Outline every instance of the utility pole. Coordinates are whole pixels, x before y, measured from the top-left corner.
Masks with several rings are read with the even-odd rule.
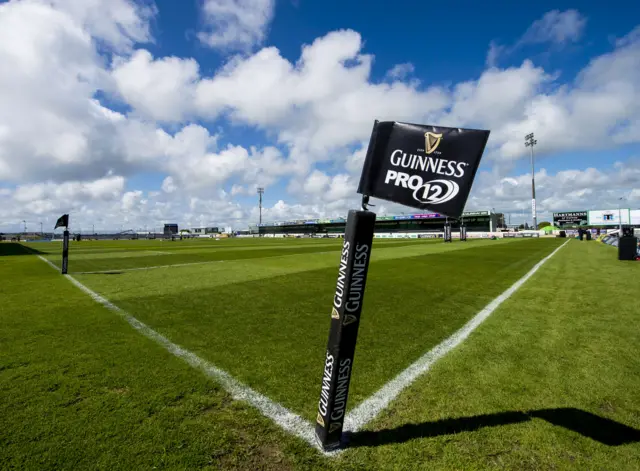
[[[259,196],[259,225],[263,224],[262,223],[262,197],[264,193],[264,188],[262,187],[258,187],[257,190],[257,192]]]
[[[26,235],[27,231],[27,227],[26,220],[21,221],[23,222],[24,226],[24,232]]]
[[[624,198],[625,197],[620,197],[618,200],[619,218],[619,237],[622,237],[622,228],[621,209],[622,201]]]
[[[44,223],[40,222],[41,230],[41,236],[44,236],[43,228],[43,224]]]
[[[95,234],[95,226],[96,225],[92,224],[92,232],[94,236]]]
[[[531,161],[532,183],[532,210],[533,222],[534,230],[537,230],[536,201],[535,198],[535,181],[534,158],[534,152],[533,147],[537,144],[537,140],[534,139],[534,133],[531,133],[525,136],[525,146],[530,148],[531,154]]]

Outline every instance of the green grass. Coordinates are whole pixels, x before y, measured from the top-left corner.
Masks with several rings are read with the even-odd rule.
[[[268,258],[298,254],[307,254],[333,252],[339,253],[342,242],[338,239],[224,239],[217,241],[213,239],[193,239],[180,241],[150,240],[122,241],[92,241],[70,242],[69,274],[90,271],[114,271],[179,264],[190,264],[231,260]],[[60,266],[62,245],[59,241],[47,243],[31,243],[30,247],[43,253],[47,259]],[[380,241],[379,245],[391,247],[431,244],[435,241],[407,240]]]
[[[322,374],[322,359],[330,322],[331,302],[335,288],[339,253],[321,255],[332,268],[310,269],[305,255],[288,256],[272,262],[291,268],[295,273],[242,282],[237,279],[252,269],[244,264],[238,271],[231,262],[214,270],[202,268],[198,273],[198,288],[188,282],[174,287],[173,278],[195,276],[189,272],[192,267],[178,267],[170,271],[146,271],[144,281],[134,282],[136,275],[129,273],[130,285],[118,276],[83,275],[78,278],[139,319],[180,345],[223,368],[247,384],[311,420],[315,417],[319,378]],[[367,397],[425,352],[455,331],[492,299],[523,275],[558,243],[555,239],[457,250],[446,254],[435,254],[374,262],[370,269],[363,317],[350,397],[351,407]],[[403,249],[397,247],[389,250],[401,253]],[[218,283],[233,278],[233,283]],[[474,283],[469,283],[469,276],[475,277]],[[434,244],[422,245],[431,248]]]
[[[0,431],[0,468],[63,469],[99,468],[244,469],[634,469],[640,460],[640,418],[640,362],[637,358],[639,308],[630,295],[636,292],[640,265],[620,262],[600,243],[571,241],[467,340],[409,388],[376,421],[350,439],[353,446],[336,459],[328,459],[281,430],[250,407],[232,400],[213,382],[138,334],[117,316],[97,304],[36,257],[16,255],[0,257],[0,292],[3,302],[0,323],[0,414],[5,424]],[[130,262],[130,267],[155,266],[159,256],[182,260],[186,255],[217,263],[108,274],[80,275],[76,278],[167,337],[233,374],[237,378],[311,420],[314,414],[329,323],[329,307],[336,280],[339,242],[325,240],[176,242],[171,255],[133,254],[161,250],[157,241],[83,242],[72,245],[78,263]],[[420,241],[375,241],[348,408],[354,406],[456,329],[560,244],[556,239],[513,241],[480,241],[448,244]],[[627,438],[628,443],[605,445],[595,431],[615,439]],[[57,250],[60,244],[30,244],[45,253]],[[98,254],[119,254],[105,259]]]

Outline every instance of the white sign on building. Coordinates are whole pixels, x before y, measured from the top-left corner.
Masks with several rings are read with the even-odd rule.
[[[598,210],[588,211],[588,221],[589,225],[617,226],[621,224],[625,225],[630,223],[630,213],[629,209],[626,208],[620,209]]]

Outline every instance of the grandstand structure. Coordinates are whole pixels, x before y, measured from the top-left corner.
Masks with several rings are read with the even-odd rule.
[[[454,230],[459,228],[464,223],[468,231],[487,232],[495,232],[504,226],[504,214],[491,211],[464,212],[460,219],[452,219],[438,213],[426,213],[406,214],[391,216],[377,216],[374,231],[387,233],[404,232],[442,232],[446,223],[450,223]],[[346,218],[337,218],[335,219],[319,219],[299,220],[265,223],[249,226],[249,234],[270,236],[293,235],[328,236],[341,234],[345,232]]]

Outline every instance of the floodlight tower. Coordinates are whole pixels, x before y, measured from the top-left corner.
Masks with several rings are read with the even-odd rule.
[[[262,223],[262,197],[264,193],[264,188],[262,187],[258,187],[257,189],[257,193],[259,196],[259,225],[263,224]]]
[[[537,140],[534,139],[534,133],[531,133],[525,136],[525,146],[530,148],[531,154],[531,161],[532,183],[532,213],[534,230],[537,230],[536,201],[535,200],[535,182],[534,159],[534,152],[533,147],[537,144]]]

